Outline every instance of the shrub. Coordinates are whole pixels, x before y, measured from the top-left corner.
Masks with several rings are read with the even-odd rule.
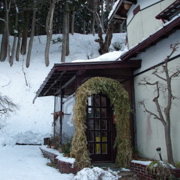
[[[117,51],[122,50],[123,45],[124,44],[119,42],[116,42],[112,43],[113,48]]]
[[[52,42],[54,44],[61,43],[62,41],[62,37],[58,37],[57,39],[53,39]]]

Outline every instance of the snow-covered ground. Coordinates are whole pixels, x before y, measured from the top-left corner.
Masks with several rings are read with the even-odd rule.
[[[13,147],[8,146],[0,148],[0,179],[3,180],[69,180],[73,178],[75,176],[72,174],[61,174],[57,169],[50,167],[46,165],[49,161],[49,160],[43,157],[40,150],[38,146],[15,146]]]
[[[8,96],[18,107],[17,111],[10,116],[5,119],[0,119],[0,146],[10,145],[14,145],[16,143],[32,143],[36,144],[42,143],[43,138],[51,136],[52,132],[52,123],[53,119],[52,115],[54,107],[53,101],[53,97],[46,97],[38,98],[34,105],[32,102],[36,92],[42,83],[52,67],[56,63],[60,63],[61,55],[61,44],[52,44],[50,51],[50,63],[49,67],[45,67],[44,58],[44,52],[46,40],[46,36],[40,36],[34,38],[33,48],[31,58],[31,63],[29,68],[26,68],[25,65],[26,56],[21,56],[19,62],[14,61],[14,63],[11,68],[6,58],[6,62],[0,62],[0,94]],[[70,62],[74,60],[85,60],[89,58],[93,59],[99,56],[98,52],[99,44],[94,41],[97,37],[92,35],[85,35],[75,34],[74,36],[70,35],[70,55],[66,58],[66,62]],[[114,34],[113,37],[112,42],[121,42],[121,43],[125,41],[125,34]],[[121,52],[116,52],[106,56],[108,56],[108,58],[105,57],[96,59],[103,60],[101,59],[110,60],[114,60],[119,56]],[[53,35],[53,40],[62,35]],[[27,87],[25,80],[25,75],[27,80]],[[12,36],[10,39],[12,45]],[[111,51],[113,49],[111,45]],[[1,34],[0,39],[1,41]]]
[[[100,179],[105,180],[116,180],[120,177],[117,172],[110,170],[106,171],[102,169],[97,167],[91,168],[86,168],[78,172],[77,175],[69,174],[62,174],[56,169],[49,166],[47,166],[47,163],[51,161],[46,158],[44,158],[38,146],[6,146],[0,148],[0,180],[96,180]]]

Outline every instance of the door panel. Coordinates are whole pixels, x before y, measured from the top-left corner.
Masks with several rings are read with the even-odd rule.
[[[87,114],[87,132],[86,132],[88,144],[88,148],[92,161],[111,161],[112,159],[112,148],[114,143],[112,139],[112,129],[113,125],[112,120],[112,110],[110,106],[110,102],[108,98],[104,96],[99,94],[100,95],[94,95],[88,98]]]

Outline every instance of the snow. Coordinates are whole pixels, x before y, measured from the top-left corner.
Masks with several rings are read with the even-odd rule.
[[[132,160],[131,162],[139,164],[148,166],[149,165],[154,161],[144,161]],[[167,163],[163,161],[158,161],[161,165],[165,167],[169,167],[173,169],[176,168],[171,164]],[[159,165],[156,163],[152,166],[156,167]]]
[[[109,52],[98,57],[93,59],[87,60],[75,60],[71,62],[73,62],[77,63],[78,62],[93,62],[108,61],[114,61],[118,59],[124,52],[125,51],[112,51],[114,52]]]
[[[111,11],[110,12],[108,16],[108,20],[109,20],[117,7],[118,3],[119,5],[120,0],[117,0],[114,4]]]
[[[57,179],[70,180],[75,176],[72,174],[63,174],[59,173],[59,171],[54,168],[50,167],[46,165],[49,161],[48,159],[44,158],[40,151],[39,146],[15,146],[13,147],[8,146],[0,148],[0,156],[1,154],[0,163],[0,167],[1,171],[0,172],[0,179],[3,180],[44,180]]]
[[[14,61],[13,67],[10,67],[8,60],[4,62],[0,62],[0,94],[4,96],[8,96],[19,108],[8,117],[3,117],[0,122],[0,179],[5,180],[38,180],[61,179],[65,180],[72,179],[74,175],[61,174],[57,170],[46,165],[46,163],[50,161],[43,157],[39,148],[39,146],[15,146],[16,143],[31,144],[43,144],[43,138],[52,136],[53,130],[52,124],[53,120],[52,113],[54,110],[54,97],[42,97],[37,99],[35,104],[32,103],[37,91],[44,80],[45,79],[55,63],[60,63],[61,51],[61,44],[52,44],[50,51],[50,63],[49,67],[46,67],[44,61],[44,53],[46,40],[46,36],[40,36],[34,38],[30,67],[28,68],[25,67],[26,56],[20,56],[20,62]],[[99,54],[98,52],[99,44],[94,41],[98,36],[74,34],[74,36],[70,35],[70,55],[66,58],[66,62],[71,62],[74,60],[82,59],[82,61],[105,61],[114,60],[119,57],[122,52],[121,51],[117,52],[111,52],[98,58]],[[117,179],[117,175],[99,168],[84,170],[82,172],[86,171],[86,173],[82,176],[87,179],[90,174],[97,179],[96,175],[103,172],[103,179]],[[127,34],[121,34],[117,33],[113,35],[112,43],[117,42],[123,43]],[[63,154],[58,154],[57,158],[66,162],[74,163],[75,159],[63,157]],[[66,128],[70,126],[67,121],[67,117],[64,117],[63,122],[67,122]],[[53,35],[53,40],[63,35]],[[10,43],[13,44],[13,37],[10,37]],[[67,134],[71,134],[65,129],[64,130]],[[113,51],[112,44],[109,48]],[[69,108],[65,107],[66,111]],[[73,113],[68,110],[68,113]],[[79,178],[79,175],[74,178]],[[96,170],[95,174],[92,173]],[[0,40],[2,37],[0,34]]]
[[[143,165],[148,165],[146,166],[151,165],[149,164],[153,161],[143,161],[133,160],[130,162],[137,163]]]
[[[61,53],[61,44],[52,44],[50,50],[50,63],[49,67],[46,67],[44,61],[44,53],[46,40],[46,36],[40,36],[34,38],[30,67],[28,68],[25,67],[26,62],[26,56],[20,56],[20,62],[14,61],[13,67],[10,67],[8,60],[4,62],[0,62],[0,94],[8,96],[18,107],[18,109],[8,117],[4,118],[0,123],[0,146],[9,145],[13,145],[17,143],[39,144],[43,143],[43,138],[51,136],[53,132],[52,121],[53,123],[53,118],[52,114],[54,110],[54,97],[45,97],[37,98],[35,104],[32,103],[37,91],[55,63],[60,63]],[[98,38],[97,34],[94,36],[90,34],[88,35],[76,34],[74,35],[70,35],[70,55],[66,58],[66,62],[71,62],[74,60],[82,59],[87,60],[88,58],[96,60],[95,58],[99,56],[98,50],[99,44],[93,40]],[[98,58],[100,60],[110,60],[116,59],[116,57],[120,56],[121,52],[115,52],[113,53],[109,53]],[[116,33],[113,36],[112,43],[117,42],[124,42],[126,34]],[[53,35],[52,39],[57,39],[58,37],[62,37],[62,35]],[[12,46],[13,43],[13,37],[10,37],[10,42]],[[65,115],[63,122],[67,122],[67,118]],[[24,73],[25,73],[27,81],[27,87],[26,85]],[[112,52],[113,50],[112,44],[110,48]],[[70,126],[67,123],[66,127]],[[0,34],[0,40],[2,37]]]
[[[64,157],[63,154],[64,153],[60,153],[56,150],[51,148],[47,148],[46,146],[42,146],[41,148],[56,155],[57,155],[56,159],[58,159],[58,160],[72,164],[76,163],[75,162],[75,158]]]
[[[85,168],[78,172],[76,176],[72,179],[75,180],[97,180],[101,179],[106,180],[119,180],[117,179],[121,177],[119,176],[118,176],[117,172],[114,172],[112,173],[108,171],[106,171],[98,167],[93,167],[95,168],[90,169],[92,168]]]
[[[109,171],[106,171],[102,169],[97,167],[92,168],[85,168],[78,172],[76,176],[72,174],[61,174],[58,170],[46,165],[51,161],[48,159],[43,157],[43,155],[40,150],[40,147],[42,148],[42,146],[5,146],[0,148],[0,156],[1,154],[0,163],[0,179],[3,180],[48,180],[52,179],[57,180],[55,179],[66,180],[87,180],[89,179],[94,180],[98,180],[100,175],[102,180],[115,180],[119,177],[117,172],[108,170]]]

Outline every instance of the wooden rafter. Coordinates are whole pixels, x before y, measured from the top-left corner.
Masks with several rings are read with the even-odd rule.
[[[43,94],[44,97],[54,85],[59,81],[60,81],[60,80],[66,72],[65,70],[64,72],[62,72],[58,78],[58,79],[55,80],[51,85]]]

